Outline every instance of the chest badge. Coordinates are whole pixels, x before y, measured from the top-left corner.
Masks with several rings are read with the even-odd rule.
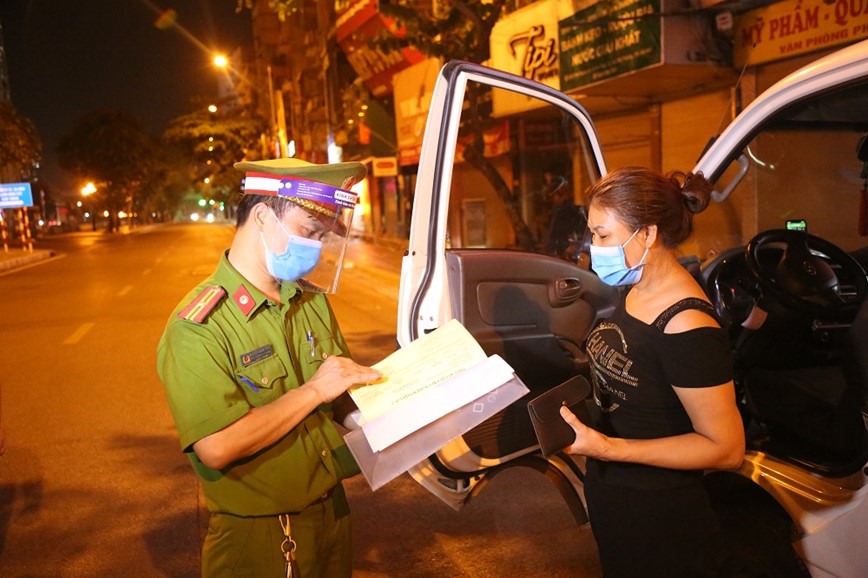
[[[261,360],[273,355],[273,346],[270,344],[266,344],[246,353],[244,353],[239,357],[243,367],[247,367]]]

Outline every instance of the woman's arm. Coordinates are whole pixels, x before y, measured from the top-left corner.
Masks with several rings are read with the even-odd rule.
[[[610,438],[583,424],[566,408],[561,408],[561,415],[569,423],[576,433],[576,440],[565,452],[584,455],[606,461],[630,462],[674,469],[730,469],[740,466],[744,452],[744,434],[742,422],[736,405],[733,382],[705,388],[673,388],[691,420],[695,432],[671,437],[643,440]]]

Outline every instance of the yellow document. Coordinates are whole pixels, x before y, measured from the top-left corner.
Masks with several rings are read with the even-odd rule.
[[[463,325],[456,320],[451,320],[431,333],[419,338],[372,367],[383,373],[384,378],[374,384],[354,386],[349,390],[352,398],[360,409],[363,423],[372,421],[425,392],[447,381],[488,358],[481,347]]]

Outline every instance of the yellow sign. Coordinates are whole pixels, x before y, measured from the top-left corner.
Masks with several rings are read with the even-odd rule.
[[[853,42],[868,37],[868,0],[793,0],[780,2],[739,15],[736,19],[734,43],[734,64],[738,67],[768,62]]]

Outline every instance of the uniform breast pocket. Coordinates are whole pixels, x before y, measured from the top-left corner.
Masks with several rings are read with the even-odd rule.
[[[333,337],[329,336],[321,339],[309,339],[306,345],[302,347],[299,355],[305,380],[310,379],[328,357],[335,355],[340,355],[344,352],[337,345]]]
[[[277,355],[273,355],[241,368],[236,371],[237,381],[241,384],[249,401],[255,406],[269,402],[277,398],[283,393],[285,388],[283,381],[287,378],[288,372],[282,360]]]

